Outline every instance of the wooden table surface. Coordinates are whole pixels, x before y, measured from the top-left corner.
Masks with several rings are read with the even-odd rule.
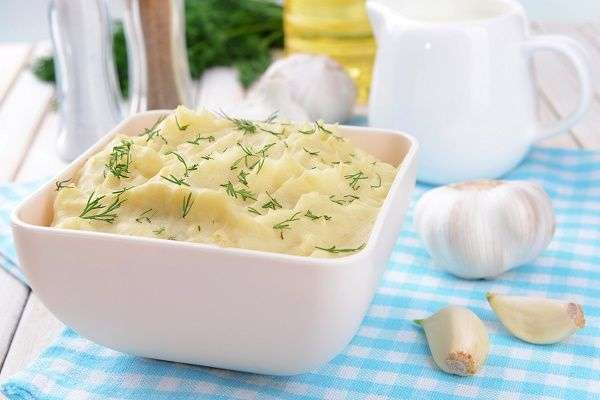
[[[0,182],[34,180],[54,174],[65,166],[55,153],[55,140],[60,124],[55,108],[54,91],[52,86],[39,82],[29,71],[30,63],[39,55],[49,52],[48,44],[0,44],[0,136]],[[58,335],[64,326],[41,303],[35,294],[0,267],[0,380],[4,380],[26,366]],[[594,100],[586,117],[568,133],[539,143],[544,146],[571,148],[600,149],[600,22],[575,24],[532,23],[532,31],[537,34],[564,34],[580,41],[589,50],[594,86]],[[534,58],[534,71],[539,93],[539,118],[544,124],[565,116],[575,107],[578,97],[578,82],[569,62],[557,54],[541,53]],[[208,74],[198,83],[197,97],[198,103],[216,109],[223,105],[240,99],[243,93],[231,70],[217,69]]]

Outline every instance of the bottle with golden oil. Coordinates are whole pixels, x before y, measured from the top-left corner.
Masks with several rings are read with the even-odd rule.
[[[296,53],[308,53],[328,55],[342,64],[356,83],[358,91],[358,99],[360,103],[366,103],[368,99],[375,49],[375,44],[365,6],[365,0],[284,0],[284,20],[285,50],[287,54]]]

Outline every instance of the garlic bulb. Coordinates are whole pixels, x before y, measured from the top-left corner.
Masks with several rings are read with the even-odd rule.
[[[306,112],[310,120],[323,120],[327,122],[343,122],[351,116],[356,99],[357,91],[353,81],[343,67],[335,61],[325,56],[304,54],[296,54],[285,58],[275,61],[267,70],[259,80],[251,92],[264,90],[264,86],[273,80],[279,80],[287,87],[293,101],[301,106]]]
[[[582,308],[579,304],[540,297],[513,296],[489,293],[485,295],[490,305],[507,330],[520,339],[524,341],[536,344],[547,344],[560,342],[570,336],[577,330],[585,326],[585,320]]]
[[[438,367],[447,373],[466,376],[475,374],[482,366],[489,352],[489,337],[485,325],[474,313],[465,307],[457,306],[448,306],[426,319],[414,321],[423,327],[433,358]]]
[[[230,107],[225,110],[227,114],[239,118],[243,118],[251,120],[264,120],[276,113],[279,119],[300,122],[310,121],[307,112],[292,98],[289,88],[282,79],[274,79],[266,81],[249,93],[247,97],[241,103]]]
[[[430,254],[435,264],[460,277],[469,279],[492,278],[510,269],[534,260],[549,244],[554,234],[555,220],[551,201],[540,185],[532,182],[520,181],[479,180],[465,182],[437,188],[426,192],[418,202],[415,208],[415,227]]]

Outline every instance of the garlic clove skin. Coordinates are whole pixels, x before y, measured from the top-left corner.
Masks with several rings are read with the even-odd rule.
[[[468,279],[493,278],[506,271],[534,260],[549,244],[554,234],[555,226],[555,218],[551,200],[539,184],[533,182],[521,181],[479,180],[439,187],[426,192],[415,205],[415,228],[436,265],[459,277]]]
[[[524,341],[536,344],[550,344],[562,341],[570,336],[576,331],[586,326],[582,307],[575,303],[559,301],[559,300],[540,297],[513,296],[489,293],[485,295],[491,307],[502,323],[511,334]]]
[[[415,322],[423,327],[434,360],[438,367],[447,373],[465,376],[472,375],[481,369],[489,352],[489,338],[487,330],[482,321],[469,309],[459,306],[448,306],[429,317]]]
[[[293,100],[288,87],[282,79],[271,79],[249,93],[247,97],[240,103],[226,109],[226,114],[239,118],[261,121],[265,120],[275,113],[278,119],[299,122],[311,121],[305,110],[299,104]]]
[[[282,81],[288,89],[292,100],[303,108],[311,121],[320,120],[331,123],[347,121],[351,116],[357,95],[356,88],[351,78],[342,66],[331,58],[321,55],[295,54],[288,57],[275,61],[267,70],[252,89],[251,93],[256,90],[260,90],[272,80]]]

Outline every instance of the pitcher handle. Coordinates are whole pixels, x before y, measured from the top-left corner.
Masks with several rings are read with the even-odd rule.
[[[570,60],[574,67],[580,84],[580,97],[577,107],[569,115],[543,130],[538,131],[534,137],[534,141],[545,139],[558,135],[567,131],[577,123],[586,113],[590,105],[592,97],[592,89],[587,50],[578,42],[568,37],[560,35],[544,35],[535,37],[526,43],[526,50],[529,57],[539,50],[551,51],[563,54]]]

